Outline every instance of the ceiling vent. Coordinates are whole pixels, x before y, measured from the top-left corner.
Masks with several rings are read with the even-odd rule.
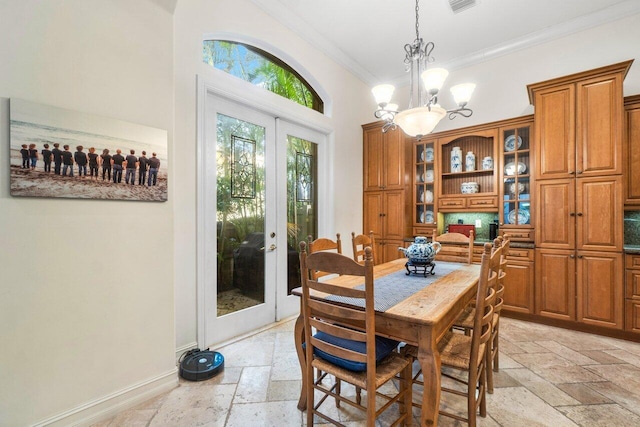
[[[463,11],[476,5],[477,4],[476,0],[448,0],[452,11],[454,12],[452,13],[458,13]]]

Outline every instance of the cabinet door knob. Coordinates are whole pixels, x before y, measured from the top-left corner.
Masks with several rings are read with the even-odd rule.
[[[571,212],[570,215],[571,217],[575,217],[577,215],[573,212]]]
[[[582,214],[584,213],[581,212],[577,213],[577,216],[581,216],[580,217],[584,215]]]
[[[577,173],[577,174],[581,174],[584,172],[582,170],[578,170]]]
[[[569,171],[568,173],[572,175],[575,174],[575,171]]]
[[[578,255],[578,258],[581,259],[583,258],[583,255]]]
[[[572,253],[570,256],[571,259],[574,259],[575,257],[574,253],[573,255]]]

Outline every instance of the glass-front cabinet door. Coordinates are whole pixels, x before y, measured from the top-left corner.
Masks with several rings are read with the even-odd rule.
[[[437,175],[435,167],[436,163],[435,140],[422,140],[414,143],[414,165],[413,210],[414,220],[413,235],[430,235],[433,229],[436,225],[437,217],[437,205],[435,184]]]
[[[532,181],[531,130],[531,125],[525,125],[501,130],[502,141],[502,190],[503,202],[500,208],[500,224],[502,229],[507,230],[512,229],[512,232],[506,231],[514,238],[518,240],[530,240],[526,230],[515,231],[519,229],[532,228],[531,187]]]

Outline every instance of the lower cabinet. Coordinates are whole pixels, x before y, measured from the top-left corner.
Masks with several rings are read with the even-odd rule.
[[[534,249],[511,248],[507,259],[508,261],[506,270],[507,274],[505,283],[504,302],[504,309],[523,313],[534,314]]]
[[[578,322],[607,328],[622,329],[624,320],[622,262],[622,253],[608,253],[588,251],[536,249],[535,294],[535,314],[547,317]]]
[[[632,254],[627,254],[625,257],[625,306],[625,330],[633,332],[640,333],[640,255]]]

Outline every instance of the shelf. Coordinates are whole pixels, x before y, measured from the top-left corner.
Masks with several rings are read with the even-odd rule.
[[[494,173],[494,169],[489,169],[485,170],[465,171],[462,172],[452,173],[442,173],[441,176],[444,177],[454,177],[468,175],[491,175]]]

